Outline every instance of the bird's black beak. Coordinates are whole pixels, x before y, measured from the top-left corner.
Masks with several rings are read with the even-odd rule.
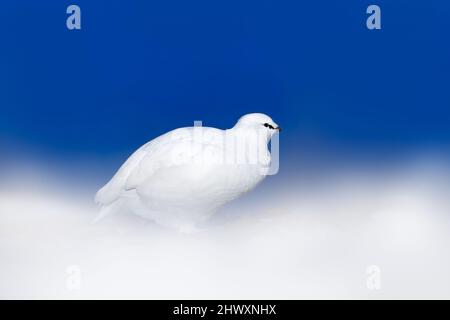
[[[282,128],[281,127],[276,127],[275,129],[279,131],[277,132],[281,132]]]

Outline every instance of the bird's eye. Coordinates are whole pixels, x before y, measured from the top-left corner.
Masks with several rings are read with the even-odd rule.
[[[266,127],[269,127],[269,124],[267,123],[262,124]]]

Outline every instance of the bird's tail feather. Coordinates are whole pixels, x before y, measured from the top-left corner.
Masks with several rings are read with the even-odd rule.
[[[108,216],[114,212],[114,210],[113,205],[107,205],[101,207],[99,212],[92,222],[92,224],[94,224],[98,222]]]

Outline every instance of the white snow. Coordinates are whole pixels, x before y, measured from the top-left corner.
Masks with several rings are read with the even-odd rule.
[[[145,298],[202,299],[227,298],[240,299],[355,298],[450,298],[450,230],[449,167],[431,163],[402,169],[377,171],[361,169],[341,170],[309,180],[293,177],[289,180],[279,181],[275,192],[270,180],[266,181],[266,188],[257,189],[251,196],[225,208],[204,232],[193,234],[183,234],[156,226],[138,217],[128,216],[111,217],[98,224],[90,224],[97,213],[89,198],[64,188],[64,184],[25,183],[27,188],[14,188],[9,184],[0,184],[0,298]],[[381,270],[379,290],[369,290],[367,268],[374,265]]]

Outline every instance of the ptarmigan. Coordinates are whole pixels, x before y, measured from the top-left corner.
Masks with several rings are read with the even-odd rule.
[[[204,221],[217,211],[221,206],[251,190],[265,178],[271,165],[271,155],[268,148],[268,144],[274,134],[281,130],[269,116],[259,113],[253,113],[242,116],[233,128],[226,130],[198,126],[175,129],[148,142],[133,153],[106,185],[97,192],[95,200],[102,208],[97,220],[114,211],[127,211],[152,220],[159,224],[185,231],[195,229],[197,225]]]

